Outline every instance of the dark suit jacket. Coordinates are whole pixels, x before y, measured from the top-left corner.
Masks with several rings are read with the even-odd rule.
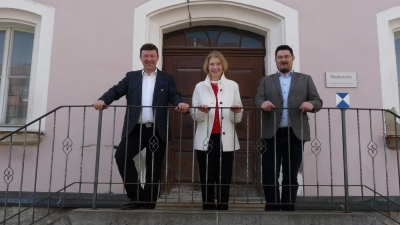
[[[308,121],[309,119],[306,112],[303,113],[303,136],[302,138],[301,125],[301,112],[299,109],[303,102],[310,102],[314,107],[312,112],[318,112],[322,107],[323,103],[312,80],[311,76],[304,74],[294,72],[292,76],[291,82],[288,95],[288,108],[294,108],[289,110],[289,118],[291,126],[297,138],[306,141],[310,141],[310,129]],[[278,73],[276,73],[262,78],[259,85],[257,94],[255,98],[255,107],[261,107],[263,102],[268,100],[278,108],[283,108],[283,97]],[[275,134],[279,126],[282,116],[282,109],[277,109],[269,112],[263,110],[263,120],[262,124],[263,128],[263,138],[272,138]],[[276,114],[276,119],[274,123],[274,111]]]
[[[108,106],[115,100],[119,100],[122,96],[126,96],[127,101],[127,105],[141,106],[142,94],[142,70],[128,72],[126,75],[119,83],[111,88],[98,99],[104,101]],[[153,100],[153,106],[167,106],[169,102],[174,106],[176,106],[183,101],[180,93],[176,88],[173,76],[157,69],[157,74],[154,91]],[[128,136],[132,131],[138,122],[141,110],[141,107],[130,107],[128,116],[128,107],[125,115],[125,119],[122,134],[122,138]],[[167,114],[168,108],[154,108],[152,113],[156,112],[155,122],[155,126],[163,141],[167,141]],[[127,129],[127,117],[129,119],[128,130]]]

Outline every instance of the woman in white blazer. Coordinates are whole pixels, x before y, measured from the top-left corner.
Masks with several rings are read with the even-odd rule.
[[[196,151],[199,167],[202,194],[203,210],[228,210],[229,193],[232,175],[232,167],[234,156],[234,151],[240,148],[234,124],[240,122],[242,118],[242,103],[240,97],[239,88],[237,83],[225,77],[224,72],[229,68],[226,60],[220,52],[214,51],[209,54],[206,59],[203,68],[204,72],[208,74],[205,80],[197,84],[193,94],[191,116],[197,122],[197,126],[194,141],[194,148]],[[217,203],[215,203],[214,190],[215,184],[217,187]]]

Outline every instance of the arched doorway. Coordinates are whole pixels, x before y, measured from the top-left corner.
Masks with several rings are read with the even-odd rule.
[[[187,103],[191,104],[191,98],[196,84],[205,79],[206,74],[201,70],[206,56],[213,50],[221,51],[228,60],[229,67],[226,76],[239,84],[241,96],[244,107],[252,107],[260,79],[264,76],[264,65],[266,52],[265,45],[265,37],[261,35],[237,28],[217,26],[198,26],[165,34],[163,40],[163,71],[173,74],[178,89]],[[170,150],[168,155],[169,169],[168,183],[177,184],[183,184],[199,183],[197,163],[193,149],[193,135],[194,125],[190,115],[184,115],[182,119],[183,129],[180,133],[180,127],[173,124],[181,124],[179,114],[171,113],[172,138],[170,145]],[[244,184],[252,185],[260,183],[259,158],[255,145],[259,134],[259,123],[256,123],[253,110],[248,122],[246,113],[241,123],[237,124],[236,129],[240,142],[241,150],[235,152],[235,160],[233,182],[236,186],[234,192],[240,195],[242,189],[249,189]],[[170,190],[173,186],[169,185]],[[193,161],[195,165],[191,166]]]
[[[265,37],[265,42],[269,49],[273,49],[282,44],[290,45],[296,54],[296,59],[293,64],[293,69],[300,72],[300,66],[301,56],[299,46],[299,20],[298,11],[290,7],[275,0],[252,1],[244,0],[231,0],[227,1],[213,0],[209,0],[205,1],[201,0],[192,1],[172,0],[150,0],[135,8],[134,13],[132,70],[136,70],[142,68],[142,64],[137,54],[144,43],[152,43],[158,46],[163,46],[163,35],[181,29],[188,28],[190,25],[195,26],[206,26],[210,25],[227,26],[238,28],[256,33]],[[274,58],[274,51],[267,51],[265,59],[265,67],[267,75],[276,71],[276,67],[268,65],[275,65]],[[158,61],[158,68],[162,68],[163,60]],[[220,12],[223,7],[223,13]],[[158,50],[162,51],[162,47]]]

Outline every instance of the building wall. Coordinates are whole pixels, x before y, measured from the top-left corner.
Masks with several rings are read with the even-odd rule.
[[[301,58],[300,64],[301,72],[311,74],[319,88],[324,101],[324,106],[335,107],[335,93],[342,91],[349,92],[351,96],[352,107],[361,107],[382,108],[382,99],[379,72],[379,51],[378,47],[376,14],[383,10],[399,5],[395,0],[376,3],[365,3],[365,1],[320,1],[316,3],[312,1],[281,1],[280,2],[298,12],[299,22],[299,35],[300,51],[295,54]],[[53,43],[50,85],[49,93],[56,91],[57,95],[50,95],[48,109],[52,109],[60,104],[58,96],[65,96],[62,104],[81,104],[90,103],[100,95],[113,83],[117,82],[125,72],[132,69],[132,57],[139,57],[137,53],[132,53],[134,8],[147,1],[120,1],[117,5],[101,1],[95,4],[89,1],[84,1],[78,5],[74,2],[56,2],[43,0],[38,2],[56,8]],[[358,87],[341,89],[333,88],[325,88],[325,71],[354,71],[358,73]],[[93,79],[97,81],[96,88],[82,96],[78,93],[69,91],[70,84],[80,89],[86,89]],[[80,78],[81,83],[69,78],[74,74]],[[367,100],[364,94],[374,92]]]
[[[297,13],[298,27],[292,27],[298,30],[298,40],[294,40],[282,38],[281,44],[289,43],[297,43],[295,54],[297,63],[295,69],[312,76],[326,107],[336,107],[336,92],[349,92],[351,99],[351,107],[362,108],[382,108],[384,96],[382,95],[381,80],[380,55],[378,41],[377,14],[383,11],[399,5],[398,0],[374,1],[356,0],[352,1],[342,0],[333,1],[293,0],[279,0],[280,9],[286,7]],[[138,63],[139,52],[134,48],[143,44],[136,41],[135,24],[150,26],[149,20],[135,21],[135,9],[149,2],[144,0],[121,0],[117,2],[105,1],[62,1],[39,0],[35,2],[55,8],[54,31],[52,45],[47,104],[47,112],[61,105],[90,105],[105,91],[120,80],[128,70],[141,69]],[[93,162],[97,131],[97,112],[89,107],[85,115],[88,119],[86,126],[85,143],[82,143],[82,134],[72,130],[82,128],[82,123],[73,123],[83,120],[83,110],[73,111],[70,136],[74,143],[74,149],[69,155],[62,152],[62,143],[68,135],[67,109],[57,115],[56,147],[53,148],[52,140],[48,138],[53,131],[53,118],[47,119],[39,160],[42,164],[38,171],[42,180],[38,185],[44,189],[48,186],[50,171],[49,159],[54,148],[56,163],[52,166],[63,168],[68,159],[70,163],[80,157],[82,148],[86,155],[84,165],[91,168],[85,175],[89,180],[94,169]],[[328,159],[330,148],[333,152],[333,158],[335,182],[342,183],[341,138],[341,128],[339,123],[332,124],[332,136],[329,136],[327,111],[317,115],[317,121],[324,126],[318,136],[322,146],[320,165]],[[357,161],[349,168],[352,172],[351,178],[358,181],[358,152],[360,147],[364,153],[363,160],[363,173],[368,174],[373,173],[371,165],[372,158],[367,155],[369,139],[362,139],[361,148],[357,140],[356,114],[350,113],[348,138],[349,142],[349,158]],[[105,123],[108,128],[103,130],[102,151],[101,165],[108,165],[100,168],[104,177],[103,181],[107,183],[112,156],[112,145],[117,144],[120,137],[122,110],[118,109],[119,118],[115,129],[108,129],[113,125],[110,121],[113,115],[111,110],[105,112],[107,119]],[[330,71],[341,72],[357,72],[358,88],[325,88],[325,73]],[[377,171],[384,174],[386,170],[384,166],[387,159],[394,165],[396,157],[395,152],[384,149],[383,127],[381,123],[375,123],[372,138],[379,147],[380,153],[375,159],[380,166]],[[329,167],[324,167],[318,175],[310,143],[305,146],[305,178],[307,183],[316,183],[316,176],[329,183]],[[369,122],[368,114],[361,118],[362,129],[368,137]],[[8,165],[8,147],[1,152],[0,165]],[[17,160],[23,156],[23,148],[14,147],[13,159]],[[34,169],[36,155],[30,151],[27,155],[28,164]],[[272,57],[266,60],[267,72],[276,72]],[[28,188],[34,177],[34,170],[30,170],[23,185]],[[53,175],[55,186],[62,186],[64,175]],[[70,168],[68,174],[79,174],[80,166]],[[120,182],[119,176],[115,168],[112,172],[114,182]],[[390,182],[391,192],[399,193],[394,181]],[[340,114],[332,113],[336,121],[340,121]],[[112,104],[122,105],[126,102],[122,99]],[[269,55],[275,50],[273,46],[266,50]],[[389,166],[388,171],[397,171],[395,166]],[[396,174],[390,173],[390,179],[397,179]],[[122,187],[117,186],[115,192],[122,192]],[[14,182],[12,188],[18,190],[19,186]],[[313,195],[313,188],[309,190],[306,194]],[[234,1],[239,5],[247,7],[238,1]],[[113,144],[112,137],[113,133],[116,139]],[[33,151],[37,147],[27,147]],[[157,36],[150,39],[159,38],[163,36]],[[384,176],[381,183],[385,184]],[[14,172],[20,172],[17,167]],[[337,194],[343,193],[338,189]],[[373,182],[371,177],[368,182]]]
[[[358,87],[341,89],[337,88],[325,88],[321,90],[324,101],[324,106],[331,107],[335,107],[335,92],[349,92],[351,97],[351,107],[382,108],[382,101],[380,81],[380,75],[377,21],[376,15],[380,12],[399,5],[398,1],[385,1],[381,2],[367,1],[319,1],[317,2],[305,0],[307,1],[280,1],[284,4],[294,8],[299,11],[299,19],[300,47],[302,57],[301,66],[302,71],[313,75],[318,87],[324,87],[325,80],[324,76],[324,72],[329,71],[352,71],[357,72],[358,80]],[[368,98],[364,97],[368,94]]]

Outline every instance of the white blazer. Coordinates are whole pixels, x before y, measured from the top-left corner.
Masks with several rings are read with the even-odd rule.
[[[238,123],[242,120],[243,110],[239,113],[234,113],[228,108],[223,109],[219,107],[230,107],[233,105],[238,105],[242,106],[238,84],[235,82],[226,78],[224,74],[222,74],[221,78],[218,82],[218,103],[221,126],[221,137],[223,150],[224,152],[237,150],[240,149],[239,142],[235,130],[234,123]],[[208,74],[205,81],[199,82],[196,86],[193,94],[192,103],[192,108],[190,112],[193,119],[197,122],[197,126],[194,141],[194,149],[199,150],[207,150],[207,145],[209,137],[210,137],[214,121],[215,113],[215,108],[213,108],[207,113],[202,112],[195,107],[205,104],[209,107],[216,107],[216,100]]]

